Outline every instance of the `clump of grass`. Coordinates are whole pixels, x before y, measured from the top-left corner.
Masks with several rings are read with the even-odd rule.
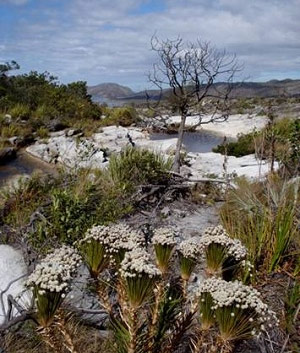
[[[252,183],[245,180],[239,180],[237,189],[229,192],[225,203],[221,210],[221,217],[223,225],[231,236],[239,239],[245,244],[248,249],[251,260],[256,268],[264,269],[269,272],[273,271],[283,264],[289,253],[289,247],[295,240],[299,232],[297,226],[298,222],[297,217],[297,208],[299,204],[299,183],[297,180],[293,181],[282,181],[278,177],[274,176],[268,179],[265,183]]]
[[[168,176],[167,172],[171,169],[172,163],[171,159],[166,159],[161,155],[150,151],[132,147],[129,147],[121,151],[120,155],[115,155],[110,158],[110,162],[108,168],[109,175],[116,186],[125,191],[131,191],[135,186],[143,184],[157,184],[166,183]]]

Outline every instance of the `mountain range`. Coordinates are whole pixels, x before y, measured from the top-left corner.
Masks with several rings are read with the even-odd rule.
[[[300,97],[300,80],[284,79],[286,80],[273,80],[266,82],[239,82],[233,84],[234,88],[231,95],[234,98],[272,97],[277,97],[281,96],[290,97]],[[129,87],[120,85],[116,83],[102,83],[98,85],[88,87],[88,92],[93,98],[96,101],[114,100],[140,102],[146,99],[145,91],[135,92]],[[157,99],[161,93],[157,90],[150,90],[148,93],[152,99]],[[220,89],[225,83],[216,83],[215,85]],[[165,89],[162,94],[166,94],[171,90]]]

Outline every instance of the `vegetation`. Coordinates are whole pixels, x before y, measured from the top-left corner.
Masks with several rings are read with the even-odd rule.
[[[239,69],[235,56],[227,54],[225,51],[219,51],[208,42],[198,40],[194,43],[186,42],[180,37],[174,40],[161,40],[154,36],[151,41],[152,49],[157,55],[158,61],[153,66],[153,73],[148,76],[151,83],[162,92],[166,86],[170,88],[170,98],[173,111],[178,111],[181,117],[173,166],[174,172],[179,172],[181,150],[186,123],[187,116],[194,115],[199,117],[198,121],[195,126],[201,125],[203,116],[206,114],[210,116],[209,121],[221,121],[227,118],[227,98],[232,88],[230,84],[235,74]],[[222,89],[214,89],[213,85],[221,78],[223,85]],[[214,103],[213,110],[210,104],[206,104],[208,99],[213,99]],[[156,112],[155,116],[161,116],[162,114]],[[157,110],[157,106],[151,109]]]
[[[95,132],[102,126],[113,125],[128,126],[138,122],[139,120],[137,112],[133,107],[115,108],[108,108],[92,102],[91,97],[87,92],[86,82],[80,81],[67,84],[62,84],[58,82],[57,78],[47,72],[41,73],[33,71],[27,74],[11,75],[10,72],[19,68],[17,63],[12,62],[0,66],[0,122],[1,138],[8,138],[13,136],[17,136],[25,138],[36,134],[39,138],[44,138],[48,136],[48,132],[62,129],[68,127],[79,128],[88,136]],[[4,118],[8,114],[11,118]]]
[[[90,273],[96,290],[94,294],[105,311],[108,324],[109,334],[106,339],[108,352],[148,353],[161,352],[173,353],[182,349],[187,352],[205,352],[205,346],[212,344],[221,352],[229,352],[240,339],[249,339],[257,335],[264,335],[267,330],[267,325],[277,326],[277,320],[273,312],[263,303],[259,293],[251,287],[243,285],[234,275],[225,281],[221,273],[207,276],[198,287],[196,293],[190,292],[191,283],[188,278],[195,269],[195,265],[187,278],[185,271],[178,279],[176,272],[165,270],[170,266],[171,258],[164,258],[164,273],[156,267],[155,262],[162,264],[160,254],[154,255],[153,245],[146,245],[142,234],[122,223],[109,226],[93,226],[83,239],[76,243],[86,265],[91,269],[91,261],[102,265]],[[66,313],[62,310],[65,299],[71,291],[72,280],[81,261],[78,251],[72,247],[64,246],[48,254],[37,266],[26,282],[35,299],[30,318],[36,322],[38,335],[49,347],[58,352],[62,344],[70,352],[78,352],[74,329],[70,330]],[[202,246],[193,241],[186,241],[179,244],[178,251],[174,251],[173,257],[192,258],[195,264],[201,264]],[[165,228],[155,230],[155,245],[167,246],[176,244],[174,230]],[[233,243],[221,227],[208,229],[207,234],[217,231],[223,237],[222,241]],[[120,263],[115,261],[115,255],[126,250]],[[91,240],[100,251],[92,251]],[[235,250],[242,250],[245,257],[244,248],[240,246]],[[238,251],[234,256],[240,256]]]
[[[264,183],[250,182],[244,179],[238,180],[237,189],[228,192],[226,201],[221,210],[221,217],[223,224],[229,233],[235,238],[239,238],[247,247],[252,261],[257,269],[262,271],[271,272],[279,267],[284,265],[287,261],[292,268],[296,265],[294,261],[288,261],[292,259],[296,260],[299,255],[299,228],[299,181],[282,181],[277,176],[271,177]]]
[[[64,243],[71,244],[82,236],[85,231],[94,224],[105,224],[116,221],[124,215],[131,212],[133,208],[131,197],[140,185],[144,184],[167,183],[169,179],[168,172],[171,166],[171,160],[166,160],[160,155],[149,151],[132,148],[127,148],[118,156],[112,156],[110,165],[107,170],[99,171],[86,170],[82,169],[77,170],[66,170],[62,169],[56,177],[43,177],[36,175],[29,179],[22,180],[14,189],[4,192],[1,199],[2,216],[1,222],[16,228],[25,226],[34,212],[39,208],[39,216],[35,221],[35,227],[30,236],[31,242],[36,248],[45,250],[57,243]]]
[[[300,154],[299,150],[300,138],[300,119],[290,119],[286,118],[268,124],[263,130],[254,132],[247,134],[241,134],[236,142],[230,142],[225,145],[224,144],[220,145],[213,149],[214,152],[231,155],[238,157],[255,153],[261,158],[273,159],[278,161],[283,170],[284,173],[290,176],[295,175],[300,171]]]

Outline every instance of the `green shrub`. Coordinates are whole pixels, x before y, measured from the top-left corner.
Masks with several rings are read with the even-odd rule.
[[[37,129],[36,133],[39,138],[44,139],[49,137],[49,131],[48,129],[44,127],[41,127]]]
[[[126,107],[122,108],[114,108],[110,110],[109,116],[102,121],[103,126],[110,125],[118,125],[126,127],[136,123],[139,121],[139,118],[136,110],[132,107]]]
[[[246,155],[255,153],[255,136],[258,134],[254,132],[255,133],[247,134],[242,134],[238,136],[238,140],[235,142],[229,142],[226,146],[227,154],[231,156],[240,157]],[[213,147],[213,152],[224,154],[225,152],[225,146],[221,144],[214,148]]]

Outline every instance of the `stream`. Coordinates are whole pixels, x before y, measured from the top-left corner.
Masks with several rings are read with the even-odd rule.
[[[4,165],[0,165],[0,187],[4,186],[10,181],[21,176],[27,176],[31,175],[35,172],[40,172],[48,174],[55,174],[55,167],[32,156],[23,150],[18,151],[17,158],[10,161]]]

